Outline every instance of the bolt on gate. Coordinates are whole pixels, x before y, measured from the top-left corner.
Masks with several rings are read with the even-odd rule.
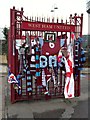
[[[83,14],[80,16],[77,16],[76,12],[74,16],[70,15],[69,20],[69,21],[62,22],[64,21],[57,19],[55,22],[55,18],[45,18],[34,17],[36,18],[31,17],[29,18],[24,16],[24,12],[22,7],[20,11],[15,9],[15,7],[12,8],[14,9],[10,9],[10,27],[8,39],[8,53],[9,51],[8,58],[8,66],[10,70],[15,76],[19,76],[19,80],[20,88],[14,83],[11,84],[11,102],[13,103],[17,101],[23,100],[40,99],[59,98],[64,97],[65,77],[65,71],[59,67],[58,68],[58,63],[57,58],[59,51],[60,50],[62,46],[67,47],[68,43],[71,43],[72,39],[72,34],[73,32],[75,36],[79,35],[78,36],[82,37]],[[80,70],[73,69],[74,71],[74,93],[75,97],[80,96]],[[75,57],[75,45],[74,43],[73,47],[74,59]],[[75,77],[76,71],[77,73],[77,77]],[[75,63],[75,58],[74,61]]]

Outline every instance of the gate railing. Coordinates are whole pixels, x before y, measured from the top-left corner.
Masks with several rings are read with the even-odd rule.
[[[10,22],[9,39],[9,45],[8,49],[9,53],[8,58],[8,65],[12,73],[14,73],[16,77],[19,73],[19,68],[20,62],[18,58],[18,52],[15,47],[16,43],[16,39],[17,41],[21,40],[21,42],[26,41],[26,38],[27,40],[29,45],[31,45],[31,40],[38,37],[42,37],[42,39],[44,39],[46,33],[55,33],[59,40],[60,39],[67,39],[67,36],[69,36],[69,42],[71,42],[71,35],[72,31],[74,33],[76,37],[78,36],[82,37],[82,28],[83,18],[83,14],[80,15],[82,16],[77,16],[76,12],[74,16],[70,15],[69,20],[64,23],[63,24],[63,20],[60,21],[60,23],[58,18],[56,22],[53,17],[52,19],[49,18],[42,18],[34,17],[36,18],[31,17],[29,18],[24,16],[23,13],[23,8],[21,8],[21,11],[16,10],[14,6],[13,9],[10,9]],[[49,85],[48,83],[49,89],[49,95],[46,95],[42,93],[45,92],[45,87],[39,88],[38,87],[35,80],[32,76],[34,76],[35,77],[37,71],[38,73],[39,72],[38,68],[35,68],[36,72],[33,72],[30,71],[31,69],[29,65],[29,69],[30,73],[28,76],[25,72],[24,76],[21,78],[20,79],[21,89],[15,89],[15,84],[11,84],[11,102],[14,103],[15,101],[22,100],[27,100],[36,98],[43,98],[43,95],[46,99],[50,98],[59,97],[64,97],[63,93],[64,89],[65,81],[65,74],[64,76],[62,70],[58,71],[58,75],[57,77],[59,81],[60,84],[56,87],[52,85],[53,86],[49,86],[54,83],[52,81]],[[74,76],[75,88],[75,96],[80,96],[80,72],[79,70],[77,76],[78,77]],[[54,51],[55,53],[55,49],[57,52],[59,48],[60,50],[60,46],[58,46],[57,40],[56,41],[55,43],[53,42],[51,46],[52,47],[56,45],[57,45],[58,47],[54,49]],[[29,55],[25,56],[25,65],[27,61],[26,60],[31,58],[31,53],[30,55],[28,54]],[[46,49],[47,51],[47,45],[44,47],[43,48],[43,56],[45,51]],[[38,64],[39,59],[34,63],[32,62],[34,64]],[[28,65],[32,64],[31,63],[31,61],[29,60],[28,61]],[[49,51],[54,55],[53,51],[53,49]],[[37,79],[41,79],[41,78],[36,76],[36,80]],[[49,48],[50,46],[50,44],[49,43],[45,43],[45,40],[44,43],[45,44],[49,44]],[[30,47],[30,51],[32,50],[31,46],[28,47]],[[27,34],[28,32],[28,36],[27,38]],[[34,54],[34,53],[32,54],[33,56]],[[30,79],[28,78],[31,77]],[[56,36],[55,38],[56,40]],[[65,42],[67,43],[67,41]],[[67,44],[65,45],[67,46]],[[57,54],[56,52],[55,54]],[[35,56],[36,58],[36,55]],[[74,72],[75,74],[75,71]]]

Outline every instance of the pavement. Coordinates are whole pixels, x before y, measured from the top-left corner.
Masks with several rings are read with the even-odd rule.
[[[36,120],[38,118],[54,118],[59,120],[65,118],[69,119],[74,118],[88,118],[88,106],[89,100],[88,102],[89,96],[88,96],[89,94],[88,87],[90,87],[90,74],[89,74],[82,72],[81,77],[81,93],[80,97],[76,97],[72,99],[66,99],[62,98],[46,100],[30,101],[23,101],[17,102],[13,104],[10,103],[10,99],[9,94],[10,96],[10,91],[7,91],[7,84],[10,85],[6,82],[7,78],[7,73],[0,74],[0,107],[0,118],[11,118],[9,119],[18,118],[33,118],[31,119]]]
[[[2,116],[2,84],[1,75],[0,78],[0,119]]]

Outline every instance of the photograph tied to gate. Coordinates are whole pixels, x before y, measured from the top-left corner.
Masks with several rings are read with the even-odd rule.
[[[69,19],[63,22],[63,20],[56,19],[56,22],[54,18],[42,18],[34,17],[36,18],[31,17],[29,18],[24,16],[24,12],[22,7],[20,11],[15,9],[15,7],[12,8],[14,9],[10,9],[10,27],[8,37],[8,82],[10,83],[11,97],[11,103],[22,100],[41,99],[63,98],[72,98],[80,96],[80,70],[82,69],[83,65],[81,61],[81,50],[82,34],[83,15],[82,13],[79,17],[75,12],[74,17],[71,13]]]

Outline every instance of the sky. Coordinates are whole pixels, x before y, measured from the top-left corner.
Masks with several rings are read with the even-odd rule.
[[[41,16],[49,17],[47,16],[53,17],[51,16],[62,18],[65,20],[66,20],[66,17],[68,21],[70,14],[74,15],[74,13],[77,13],[77,15],[81,15],[82,12],[83,14],[83,34],[88,34],[88,15],[86,11],[86,4],[87,0],[2,0],[2,2],[0,2],[0,28],[2,28],[6,26],[7,27],[11,26],[10,25],[10,8],[13,8],[14,5],[16,9],[21,10],[21,7],[23,7],[24,11],[24,15],[29,17],[32,16],[40,16],[43,17]],[[59,8],[53,12],[54,13],[50,12],[56,5]]]

